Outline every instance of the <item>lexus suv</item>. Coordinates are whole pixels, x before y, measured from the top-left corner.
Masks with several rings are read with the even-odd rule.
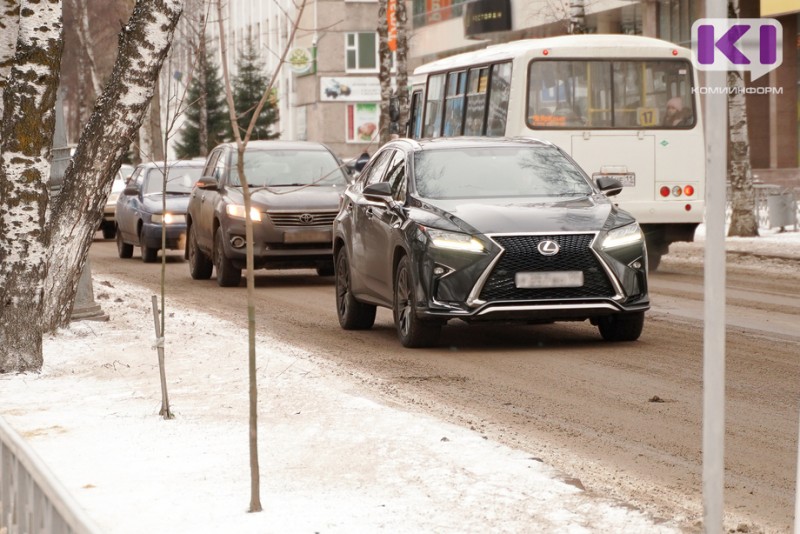
[[[529,139],[461,138],[428,140],[397,139],[381,147],[346,192],[341,211],[334,222],[335,298],[339,322],[343,329],[370,329],[374,323],[377,305],[391,309],[400,342],[408,348],[435,345],[443,325],[449,320],[541,323],[590,320],[606,341],[632,341],[640,338],[649,301],[647,286],[647,259],[642,232],[634,218],[607,198],[620,192],[622,186],[617,180],[602,176],[595,184],[562,150],[552,144]]]
[[[254,268],[259,269],[314,268],[321,277],[333,275],[332,248],[332,223],[338,212],[344,191],[349,182],[343,165],[325,145],[313,142],[277,141],[254,141],[247,144],[244,156],[244,175],[251,194],[250,218],[253,222]],[[245,213],[243,189],[237,168],[237,146],[232,142],[215,147],[209,155],[201,177],[193,191],[189,203],[187,219],[188,235],[185,252],[191,277],[195,279],[209,279],[215,270],[218,286],[238,286],[246,263]]]

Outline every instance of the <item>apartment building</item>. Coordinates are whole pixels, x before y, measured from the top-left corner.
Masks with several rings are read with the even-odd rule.
[[[279,133],[285,138],[323,141],[344,159],[375,149],[380,97],[378,77],[378,0],[306,0],[295,37],[288,45],[289,64],[280,71],[278,87],[280,115]],[[409,71],[425,62],[500,42],[568,33],[570,21],[570,2],[515,0],[406,0],[408,17]],[[748,94],[752,165],[763,177],[796,174],[800,151],[798,85],[798,15],[800,7],[795,0],[740,0],[742,17],[776,17],[783,26],[783,65],[755,82],[752,86],[780,88],[780,94]],[[703,0],[583,0],[583,23],[587,32],[637,34],[658,37],[690,48],[692,23],[703,16]],[[292,32],[292,22],[298,15],[297,6],[291,0],[238,0],[224,5],[231,69],[235,69],[236,54],[248,37],[256,41],[269,72],[275,68]],[[216,36],[215,24],[210,25],[211,33]]]

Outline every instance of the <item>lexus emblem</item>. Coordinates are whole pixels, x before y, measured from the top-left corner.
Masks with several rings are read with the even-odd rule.
[[[313,214],[305,213],[299,216],[299,218],[300,222],[307,225],[311,224],[314,222],[314,218]]]
[[[545,256],[552,256],[558,253],[561,247],[555,241],[549,240],[543,240],[538,244],[537,248],[540,253]]]

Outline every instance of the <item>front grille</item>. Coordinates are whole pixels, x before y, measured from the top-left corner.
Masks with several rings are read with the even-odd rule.
[[[327,227],[331,226],[339,211],[293,211],[291,212],[269,212],[268,216],[276,227]]]
[[[571,234],[567,235],[530,235],[493,237],[505,250],[488,278],[480,294],[480,299],[487,301],[557,299],[601,298],[614,296],[615,292],[603,268],[591,250],[590,245],[593,238],[592,234]],[[554,288],[516,288],[514,275],[518,272],[578,271],[584,272],[584,285],[580,287]],[[553,256],[544,256],[537,250],[538,242],[549,239],[559,244],[560,252]]]

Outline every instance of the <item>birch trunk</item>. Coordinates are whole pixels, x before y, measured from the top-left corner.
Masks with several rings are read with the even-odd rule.
[[[396,56],[397,78],[397,94],[400,112],[400,117],[398,121],[400,126],[400,135],[403,135],[406,130],[409,114],[408,65],[407,66],[408,46],[407,17],[406,4],[405,0],[398,0],[396,13],[397,25],[397,45]]]
[[[53,209],[48,228],[51,236],[51,248],[45,290],[48,297],[41,320],[46,330],[62,326],[68,322],[79,280],[93,235],[102,213],[102,207],[111,189],[114,173],[121,163],[143,120],[163,63],[167,55],[176,25],[183,8],[183,0],[138,0],[128,23],[121,31],[119,51],[110,79],[98,100],[91,118],[83,131],[75,154],[65,176],[63,188]]]
[[[382,145],[390,140],[390,117],[389,112],[390,100],[392,96],[391,79],[391,51],[388,44],[388,21],[387,16],[388,4],[388,0],[379,0],[378,19],[379,55],[379,77],[381,98],[380,105],[379,132],[379,144]]]
[[[39,369],[42,364],[42,328],[41,317],[45,299],[44,283],[47,267],[48,237],[44,230],[48,205],[50,160],[55,123],[55,107],[63,42],[62,4],[56,0],[45,2],[22,0],[20,4],[18,32],[14,59],[3,95],[4,111],[0,136],[0,373],[15,371],[19,372]]]
[[[728,173],[731,189],[731,220],[728,232],[728,236],[751,237],[758,236],[758,224],[755,214],[755,193],[753,185],[746,108],[746,97],[744,93],[744,83],[741,72],[731,71],[728,75],[728,87],[736,89],[728,94],[729,132],[730,130]]]
[[[15,0],[0,0],[0,122],[2,121],[3,115],[3,93],[8,81],[16,48],[16,44],[19,27],[19,3]]]

